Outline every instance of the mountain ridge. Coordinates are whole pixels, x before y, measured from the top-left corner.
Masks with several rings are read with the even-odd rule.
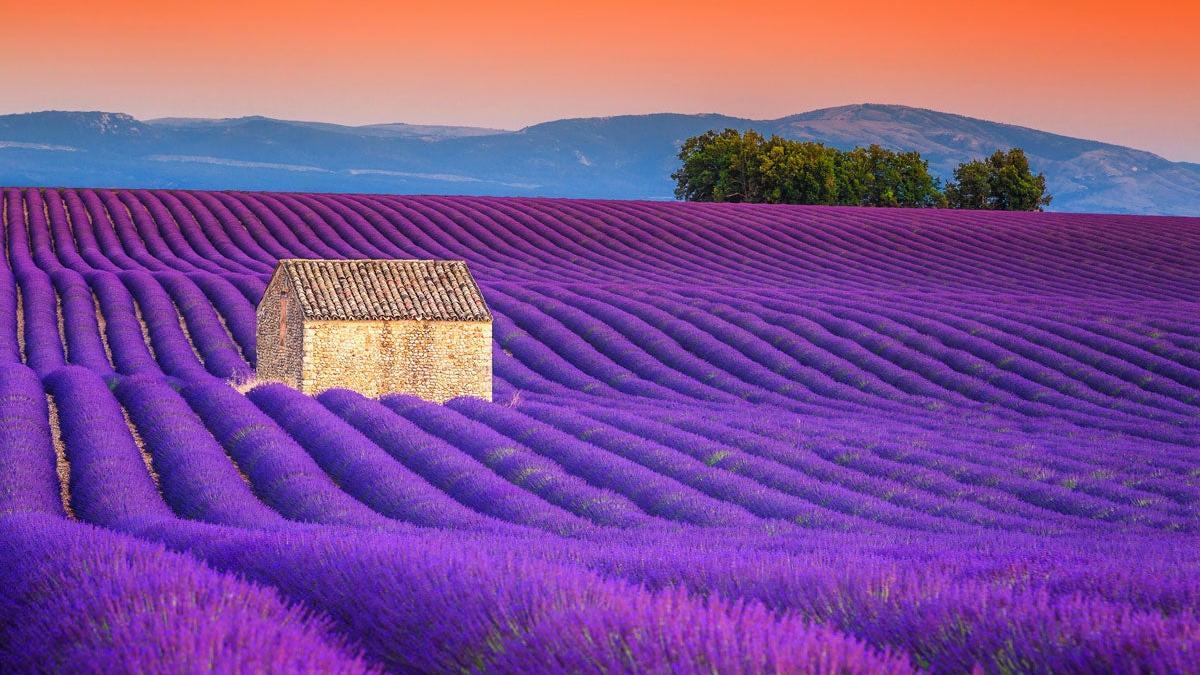
[[[50,111],[0,116],[0,184],[452,194],[535,195],[569,197],[671,199],[678,148],[687,137],[715,128],[751,129],[798,140],[813,140],[844,148],[875,143],[895,149],[920,151],[936,175],[948,179],[957,163],[1012,146],[1025,148],[1035,169],[1046,173],[1055,210],[1200,216],[1200,163],[1174,162],[1147,151],[923,108],[867,103],[808,111],[771,120],[756,120],[719,114],[660,113],[552,120],[511,131],[461,126],[390,123],[355,126],[251,116],[224,119],[170,118],[139,120],[125,113]]]

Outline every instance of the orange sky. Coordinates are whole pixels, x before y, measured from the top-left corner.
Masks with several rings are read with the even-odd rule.
[[[581,1],[441,2],[283,0],[96,0],[89,2],[0,0],[0,113],[56,108],[125,111],[139,117],[260,115],[351,123],[396,121],[514,127],[560,117],[665,111],[718,112],[764,119],[826,106],[868,101],[923,106],[1150,149],[1173,159],[1200,161],[1200,2],[974,2],[921,2],[915,9],[898,2],[731,2],[711,0],[585,3]]]

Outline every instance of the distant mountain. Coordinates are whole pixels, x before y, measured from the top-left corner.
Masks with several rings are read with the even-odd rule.
[[[467,127],[396,124],[353,126],[253,117],[230,119],[169,118],[141,121],[120,113],[56,111],[0,116],[0,184],[366,192],[523,195],[671,199],[677,150],[684,139],[709,129],[750,128],[791,138],[815,140],[845,148],[872,143],[923,153],[939,176],[948,177],[957,163],[1012,146],[1024,147],[1036,169],[1046,173],[1055,210],[1127,213],[1200,215],[1200,165],[1167,160],[1148,152],[957,115],[901,106],[865,104],[818,110],[774,120],[753,120],[717,115],[664,114],[559,120],[512,131]]]

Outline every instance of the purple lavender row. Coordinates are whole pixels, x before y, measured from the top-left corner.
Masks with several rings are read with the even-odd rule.
[[[176,390],[156,377],[147,374],[122,378],[115,391],[127,410],[153,462],[163,497],[180,517],[214,523],[247,527],[282,524],[284,520],[257,497],[235,464]]]
[[[219,256],[241,264],[250,272],[262,274],[270,272],[276,259],[293,256],[280,247],[279,254],[274,256],[264,248],[251,232],[253,215],[243,211],[234,212],[227,202],[217,197],[228,197],[219,193],[183,191],[177,190],[163,193],[164,200],[176,199],[191,213],[199,224],[201,232],[197,234],[219,251]]]
[[[95,672],[191,671],[201,668],[222,672],[256,672],[314,670],[332,673],[365,673],[371,671],[326,619],[281,598],[276,591],[214,571],[189,556],[167,551],[164,547],[89,526],[44,516],[25,515],[0,518],[0,661],[8,672]]]
[[[250,365],[254,365],[256,357],[256,305],[247,300],[226,278],[213,275],[196,275],[191,279],[203,292],[219,315],[241,351],[242,358]]]
[[[317,396],[320,402],[414,472],[473,510],[513,523],[533,526],[559,533],[569,533],[589,529],[590,523],[511,484],[459,449],[427,433],[378,402],[350,390],[332,389]]]
[[[520,410],[532,418],[619,457],[623,457],[659,474],[676,480],[720,501],[736,505],[762,518],[784,520],[809,527],[846,529],[854,526],[854,520],[832,512],[822,505],[780,489],[778,484],[770,486],[723,467],[714,466],[722,457],[698,457],[644,439],[563,408],[528,403],[521,405]],[[929,529],[939,529],[947,527],[930,518],[911,517],[898,519],[910,527],[917,523]],[[897,521],[887,518],[884,523],[894,525]]]
[[[122,193],[121,199],[133,213],[145,223],[143,227],[153,233],[150,237],[143,233],[143,240],[155,241],[158,245],[156,257],[166,262],[174,269],[181,272],[242,273],[247,271],[239,265],[222,266],[220,256],[210,257],[217,250],[209,244],[200,246],[209,256],[198,254],[193,242],[203,241],[195,237],[188,237],[185,232],[194,232],[199,229],[195,221],[188,222],[190,214],[185,214],[179,207],[172,209],[154,192],[143,190],[134,190]],[[176,217],[184,217],[183,228]]]
[[[529,542],[428,533],[422,535],[315,532],[302,536],[259,533],[187,525],[143,528],[141,534],[198,557],[210,565],[277,588],[281,594],[328,615],[339,629],[362,646],[367,656],[391,670],[410,671],[488,670],[500,672],[528,672],[543,663],[537,653],[563,646],[599,663],[621,663],[623,644],[595,640],[594,626],[620,626],[644,669],[741,671],[792,667],[811,672],[909,672],[905,657],[881,653],[835,631],[777,617],[754,605],[699,600],[680,593],[649,593],[629,584],[604,579],[575,567],[538,560],[522,552]]]
[[[1095,395],[1084,389],[1083,393],[1102,403],[1114,397],[1125,397],[1151,405],[1163,406],[1184,414],[1195,411],[1194,406],[1182,406],[1177,402],[1186,400],[1189,394],[1186,388],[1149,379],[1142,384],[1146,371],[1091,347],[1070,341],[1026,325],[1018,330],[987,330],[982,322],[968,321],[937,308],[914,307],[910,305],[901,312],[898,307],[890,312],[895,320],[903,320],[912,325],[925,324],[929,331],[944,335],[950,332],[945,326],[958,330],[953,335],[965,345],[973,346],[979,354],[990,354],[992,362],[1016,363],[1012,369],[1031,379],[1069,378],[1082,381]],[[1137,389],[1129,385],[1138,381]],[[1006,328],[1017,328],[1009,323]]]
[[[56,466],[46,395],[36,373],[27,367],[15,364],[0,365],[0,485],[0,515],[17,512],[36,512],[62,516],[64,512]]]
[[[517,328],[535,339],[545,349],[552,345],[555,353],[589,378],[594,378],[622,394],[665,399],[677,398],[678,394],[663,386],[642,378],[621,360],[609,359],[568,327],[560,325],[512,298],[502,289],[493,287],[488,297],[489,304],[495,312],[499,312],[514,322]],[[507,348],[513,340],[509,338],[503,342]],[[581,334],[591,337],[590,333],[585,332]]]
[[[106,272],[94,272],[88,275],[87,280],[105,321],[105,334],[115,369],[121,374],[131,374],[161,371],[148,345],[133,297],[117,276]]]
[[[112,526],[157,519],[173,519],[174,515],[161,496],[126,422],[119,403],[99,376],[83,368],[70,366],[56,371],[43,379],[47,392],[53,396],[59,413],[60,432],[70,470],[70,506],[79,519],[102,525]]]
[[[224,382],[211,380],[189,384],[183,391],[183,396],[211,433],[216,448],[223,447],[253,487],[257,496],[291,521],[370,526],[375,527],[389,525],[391,521],[344,492],[297,442],[249,400]]]
[[[526,489],[549,502],[602,525],[629,527],[648,523],[650,519],[628,499],[611,490],[599,489],[565,471],[562,467],[487,427],[447,407],[427,402],[412,396],[391,395],[380,399],[384,405],[426,431],[467,453],[510,482]]]
[[[914,446],[897,444],[894,440],[894,426],[889,422],[877,420],[863,426],[867,434],[884,441],[873,441],[869,452],[849,451],[842,445],[827,446],[815,444],[809,446],[830,461],[838,461],[865,473],[885,475],[895,470],[886,465],[887,460],[895,460],[901,464],[927,468],[953,479],[959,491],[969,488],[982,488],[1004,492],[1028,504],[1073,518],[1082,518],[1110,522],[1142,523],[1174,530],[1184,523],[1162,515],[1140,512],[1105,497],[1099,498],[1077,492],[1073,486],[1047,484],[1027,477],[1030,472],[1028,466],[1018,466],[1005,470],[982,464],[972,464],[962,458],[971,455],[966,446],[953,453],[934,453]],[[732,426],[743,429],[753,429],[753,424],[742,420],[733,420]],[[793,431],[792,437],[813,436],[813,431],[805,429]],[[987,459],[987,453],[979,453],[982,458]]]
[[[487,519],[465,507],[408,469],[361,433],[312,398],[281,384],[270,384],[257,387],[246,396],[266,413],[306,450],[327,474],[345,491],[374,510],[388,517],[421,525],[439,527],[480,527],[488,524]]]
[[[995,527],[1023,528],[1029,524],[997,513],[985,513],[956,504],[928,500],[902,499],[893,488],[888,500],[882,500],[869,493],[847,489],[823,477],[814,477],[785,464],[751,454],[740,449],[648,419],[642,415],[615,409],[590,407],[580,412],[618,429],[689,455],[713,467],[745,476],[761,484],[795,495],[826,509],[894,526],[935,531],[950,529],[950,524],[942,520],[948,517],[977,524],[985,523]],[[846,519],[844,526],[862,527],[862,520]],[[929,513],[936,513],[938,518],[930,518]]]
[[[1140,540],[1124,545],[1101,537],[1058,540],[997,533],[941,539],[936,535],[831,535],[785,545],[761,535],[742,532],[659,536],[647,531],[640,542],[628,535],[610,546],[603,542],[574,546],[560,553],[600,571],[657,589],[682,587],[725,598],[758,601],[770,608],[834,627],[879,647],[898,648],[932,672],[968,672],[979,664],[988,672],[1017,663],[1050,671],[1121,671],[1188,672],[1196,643],[1197,620],[1192,610],[1179,611],[1178,599],[1194,608],[1194,590],[1180,583],[1199,562],[1186,541]],[[1180,599],[1155,590],[1159,579],[1182,592]],[[1128,593],[1138,599],[1128,605],[1120,596]],[[1090,565],[1101,567],[1089,576]]]
[[[697,524],[753,526],[760,521],[742,508],[712,498],[693,488],[656,473],[632,461],[605,451],[530,418],[516,410],[476,399],[460,398],[448,402],[447,406],[475,421],[483,423],[551,460],[595,486],[616,491],[629,499],[646,513],[668,519]]]
[[[145,272],[124,272],[121,277],[140,309],[141,319],[147,330],[154,349],[155,356],[164,373],[188,380],[206,377],[208,373],[181,326],[178,312],[174,303],[152,275]]]
[[[183,317],[188,327],[188,335],[202,356],[208,372],[224,379],[248,379],[254,375],[249,363],[242,358],[242,353],[222,324],[210,301],[200,289],[187,277],[177,273],[161,273],[154,276],[156,280],[168,294]]]
[[[81,276],[72,270],[62,268],[51,273],[51,280],[57,292],[63,317],[62,332],[66,342],[66,352],[70,363],[85,367],[103,376],[113,374],[114,370],[104,344],[96,314],[96,302],[92,290]]]

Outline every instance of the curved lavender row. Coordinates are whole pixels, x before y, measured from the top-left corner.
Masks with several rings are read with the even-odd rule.
[[[497,345],[509,356],[513,357],[524,370],[532,374],[534,380],[544,379],[556,385],[564,386],[570,389],[588,392],[596,392],[615,395],[614,391],[603,383],[591,379],[584,373],[575,368],[558,354],[517,326],[507,317],[499,313],[494,313],[493,322],[493,335]]]
[[[1038,402],[1033,391],[1026,392],[1024,397],[992,387],[984,380],[949,369],[946,365],[893,340],[868,335],[856,324],[837,318],[817,307],[784,306],[778,301],[764,303],[769,310],[778,314],[793,313],[808,316],[836,334],[850,337],[870,351],[886,353],[889,360],[885,367],[890,370],[889,379],[906,390],[930,395],[956,404],[966,400],[1003,405],[1023,415],[1048,418],[1065,418],[1082,425],[1119,430],[1166,441],[1181,442],[1181,434],[1166,426],[1146,427],[1140,426],[1125,415],[1114,415],[1115,421],[1109,421],[1095,412],[1077,412],[1074,406],[1059,407]],[[795,317],[789,316],[781,321],[792,321]]]
[[[246,396],[301,444],[327,474],[352,496],[383,515],[425,526],[463,527],[487,525],[487,520],[454,500],[414,473],[314,399],[281,384],[269,384],[256,387]]]
[[[377,210],[348,195],[328,195],[323,197],[327,204],[336,204],[341,212],[349,214],[362,227],[373,229],[396,248],[404,252],[406,257],[423,258],[445,257],[443,253],[444,249],[432,241],[415,241],[411,231],[397,227],[390,222]]]
[[[176,190],[168,193],[172,197],[179,200],[194,215],[201,227],[203,238],[207,240],[227,259],[240,262],[249,269],[261,273],[270,273],[275,259],[292,256],[282,247],[277,248],[278,254],[274,256],[264,248],[252,233],[252,215],[232,204],[232,200],[226,201],[211,193]]]
[[[112,375],[114,371],[102,338],[96,314],[95,300],[91,289],[78,273],[64,268],[51,273],[51,279],[58,293],[63,317],[63,332],[67,345],[67,355],[70,363],[85,367],[103,376]]]
[[[110,272],[118,272],[123,268],[109,257],[117,252],[103,252],[93,226],[91,212],[76,190],[62,189],[55,194],[61,201],[61,211],[55,199],[48,195],[47,200],[50,212],[56,252],[64,265],[83,274],[87,268]]]
[[[694,355],[664,341],[660,330],[651,329],[650,324],[630,315],[621,308],[596,301],[589,297],[571,293],[570,305],[585,311],[614,330],[610,334],[597,333],[598,338],[610,336],[614,338],[612,348],[600,343],[609,355],[638,368],[646,376],[667,384],[680,393],[693,393],[704,398],[715,397],[710,393],[702,393],[708,386],[718,390],[717,399],[730,395],[746,400],[762,394],[754,386],[728,374],[720,372]],[[565,292],[561,295],[543,287],[543,292],[567,303]],[[638,349],[667,367],[667,373],[653,361],[638,355]],[[698,391],[695,384],[699,383],[704,386]],[[688,383],[687,378],[696,381]]]
[[[325,406],[422,477],[471,509],[514,523],[529,525],[564,534],[589,529],[590,523],[515,486],[497,476],[469,455],[420,429],[380,403],[348,390],[332,389],[316,397]]]
[[[0,515],[16,512],[38,512],[60,516],[64,514],[52,440],[47,402],[40,380],[32,370],[24,365],[0,365],[0,443]]]
[[[313,532],[284,535],[186,525],[142,528],[140,534],[200,558],[212,566],[276,587],[282,594],[328,614],[344,632],[361,644],[367,655],[392,670],[430,672],[472,669],[502,672],[524,672],[537,661],[509,660],[516,648],[546,650],[555,643],[540,645],[532,640],[551,639],[541,631],[532,635],[529,630],[545,621],[554,622],[565,612],[607,625],[626,623],[632,605],[655,619],[639,626],[645,637],[637,646],[645,669],[745,671],[757,666],[822,663],[810,650],[791,650],[789,646],[824,644],[827,672],[907,672],[910,668],[903,657],[881,654],[842,634],[774,616],[752,605],[696,600],[679,593],[649,594],[633,585],[603,579],[576,567],[540,561],[520,552],[526,541],[473,540],[468,536]],[[596,659],[618,658],[606,644],[588,644],[587,632],[570,635],[571,625],[560,625],[560,640],[569,640]],[[403,608],[393,603],[403,597]]]
[[[23,362],[21,347],[23,336],[18,336],[19,325],[18,314],[18,289],[15,278],[7,265],[0,265],[0,363],[13,364],[19,364]],[[0,231],[0,244],[3,243],[2,231]]]
[[[226,272],[245,272],[241,265],[222,266],[222,261],[215,248],[205,240],[194,237],[188,237],[184,232],[196,232],[198,223],[189,214],[185,214],[180,208],[169,208],[169,194],[166,200],[160,198],[160,193],[143,190],[135,190],[125,194],[123,199],[127,204],[134,199],[150,216],[149,220],[157,229],[157,235],[176,259],[187,265],[171,265],[174,269],[184,272],[201,271],[218,274]],[[195,245],[200,245],[207,256],[198,254]],[[135,213],[140,214],[140,210],[131,208]],[[185,218],[181,224],[177,217]]]
[[[152,460],[163,496],[180,517],[215,523],[248,527],[283,524],[283,519],[255,496],[236,466],[179,394],[160,379],[145,374],[122,379],[115,390],[127,410]]]
[[[943,502],[907,500],[893,490],[889,501],[873,498],[868,494],[845,489],[833,482],[816,478],[782,463],[756,456],[735,447],[716,442],[628,412],[598,408],[589,408],[580,412],[626,432],[665,445],[704,461],[708,465],[742,475],[762,484],[796,495],[824,508],[867,518],[872,521],[923,529],[944,529],[946,524],[927,515],[934,512],[941,518],[952,517],[959,520],[996,527],[1023,529],[1029,524],[999,513],[967,508],[960,504],[947,504]],[[896,502],[907,508],[897,508]]]
[[[743,508],[761,518],[785,520],[811,527],[824,528],[848,528],[853,526],[853,520],[832,512],[821,505],[714,465],[720,458],[709,457],[701,458],[638,437],[566,409],[530,403],[521,405],[520,410],[532,418],[597,447],[634,462],[664,476],[670,477],[711,497]],[[937,529],[947,527],[933,519],[915,515],[911,517],[898,519],[903,526]],[[897,524],[896,520],[881,517],[881,522],[891,525]]]
[[[276,591],[213,571],[192,558],[155,545],[84,525],[42,516],[0,517],[0,663],[11,672],[121,672],[214,670],[220,672],[250,672],[314,670],[333,673],[365,673],[371,670],[331,629],[329,620],[283,601]]]
[[[932,335],[923,329],[920,319],[907,318],[903,324],[884,316],[857,311],[851,308],[831,309],[832,316],[861,325],[873,324],[878,330],[885,331],[889,338],[910,349],[922,360],[928,359],[931,365],[937,364],[952,377],[964,381],[977,382],[982,379],[986,382],[986,388],[996,390],[1001,397],[1013,396],[1023,413],[1023,406],[1018,399],[1032,400],[1043,406],[1048,406],[1058,410],[1073,410],[1088,414],[1111,414],[1115,411],[1132,412],[1140,417],[1153,419],[1161,412],[1154,408],[1124,404],[1120,401],[1109,401],[1107,408],[1096,405],[1085,396],[1072,396],[1072,392],[1063,393],[1044,371],[1033,377],[1025,377],[1013,367],[993,373],[980,372],[985,363],[970,352],[980,347],[968,338],[956,344],[943,330]],[[914,370],[929,372],[928,368],[913,366]]]
[[[128,259],[135,262],[137,267],[150,271],[163,271],[171,269],[171,265],[154,256],[150,248],[158,248],[143,238],[145,233],[139,230],[132,217],[129,208],[120,198],[126,191],[103,190],[88,190],[93,201],[94,213],[101,218],[94,218],[92,222],[98,222],[99,231],[104,232],[106,238],[105,249],[111,249],[117,246],[123,249]]]
[[[47,391],[53,396],[59,412],[60,431],[70,469],[70,505],[76,516],[89,522],[110,526],[156,519],[173,519],[174,515],[159,493],[125,420],[120,405],[97,375],[81,367],[69,366],[53,372],[43,380]]]
[[[200,193],[208,198],[217,200],[223,208],[217,215],[222,215],[226,212],[236,218],[236,223],[226,221],[231,237],[241,233],[239,227],[250,237],[242,236],[240,248],[251,250],[261,246],[269,257],[282,258],[296,257],[303,258],[323,257],[302,244],[294,233],[280,223],[273,215],[266,211],[257,202],[241,200],[242,195],[220,192],[217,193]]]
[[[467,453],[507,480],[528,490],[549,502],[602,525],[631,526],[647,523],[649,518],[630,501],[612,490],[598,489],[565,471],[560,466],[487,427],[447,407],[430,403],[411,396],[390,395],[382,398],[381,402],[425,431],[436,436]]]
[[[656,588],[683,587],[720,597],[756,600],[774,609],[830,625],[879,646],[898,647],[934,672],[967,672],[980,663],[988,672],[1023,663],[1049,670],[1188,672],[1200,629],[1194,610],[1194,588],[1185,589],[1181,600],[1168,592],[1154,597],[1160,579],[1176,589],[1200,561],[1184,542],[1140,541],[1126,546],[1100,538],[1071,541],[994,534],[941,541],[942,548],[928,549],[924,539],[843,535],[802,543],[792,552],[753,535],[692,533],[686,546],[679,546],[674,536],[647,532],[641,541],[607,542],[547,553],[567,556],[597,570]],[[1127,566],[1147,556],[1155,562],[1143,572],[1130,574]],[[1094,560],[1104,568],[1089,576],[1080,560]],[[1114,577],[1125,587],[1113,589]]]
[[[27,364],[42,375],[66,364],[64,347],[58,323],[58,296],[46,274],[39,271],[17,273],[17,280],[21,297],[24,321],[24,341]]]
[[[369,230],[365,232],[349,224],[339,211],[328,208],[322,201],[312,199],[304,195],[283,195],[281,200],[308,222],[319,222],[330,227],[338,241],[344,241],[363,256],[369,258],[392,258],[401,257],[397,249],[388,242],[373,234]]]
[[[202,208],[191,208],[195,203],[194,198],[182,199],[175,193],[164,191],[143,191],[139,194],[143,200],[155,201],[165,207],[176,224],[172,231],[176,247],[183,250],[190,250],[196,260],[207,261],[215,267],[214,273],[255,274],[269,272],[269,266],[254,260],[236,249],[212,213]]]
[[[992,513],[981,516],[984,522],[995,521],[994,513],[1007,513],[1044,524],[1068,519],[1050,511],[1042,511],[1012,495],[984,486],[966,489],[964,484],[931,470],[883,464],[839,444],[826,449],[818,443],[807,442],[801,447],[769,433],[758,433],[754,425],[737,424],[734,416],[701,415],[683,416],[675,415],[668,418],[667,423],[683,431],[695,434],[709,440],[729,444],[750,454],[781,463],[827,483],[844,486],[856,492],[885,497],[903,504],[924,506],[930,513],[942,512],[941,503],[952,498],[977,503]],[[802,433],[806,436],[816,436],[811,420],[803,420]]]
[[[809,626],[794,617],[776,619],[764,607],[752,605],[731,610],[717,602],[699,603],[680,590],[649,597],[642,595],[618,596],[611,606],[564,609],[552,612],[533,625],[518,645],[510,648],[489,667],[499,672],[641,672],[663,662],[663,654],[687,654],[690,666],[713,672],[844,674],[853,673],[875,673],[886,675],[914,672],[906,657],[880,655],[864,645],[847,639],[844,633],[821,626]],[[667,669],[678,673],[685,665],[674,660]],[[763,630],[764,626],[780,626],[772,630]]]
[[[279,199],[276,195],[263,193],[246,193],[234,195],[252,210],[259,219],[270,228],[272,235],[278,236],[282,233],[299,240],[311,253],[307,257],[334,258],[332,259],[360,257],[354,249],[339,241],[335,234],[331,233],[328,227],[320,223],[307,223],[280,203]]]
[[[475,399],[459,398],[448,402],[448,406],[467,417],[484,424],[548,458],[595,486],[610,489],[623,495],[649,514],[693,524],[753,526],[758,520],[742,508],[709,497],[696,490],[624,458],[611,454],[538,422],[515,410]]]
[[[245,476],[262,500],[287,518],[302,522],[372,526],[384,526],[392,522],[345,493],[291,437],[248,399],[223,382],[212,380],[190,384],[183,391],[183,396]]]
[[[1089,389],[1101,395],[1092,397],[1103,401],[1117,395],[1148,402],[1153,405],[1165,405],[1184,413],[1193,412],[1195,407],[1179,406],[1176,401],[1186,401],[1190,393],[1185,387],[1152,381],[1143,383],[1144,374],[1129,362],[1116,359],[1083,343],[1074,343],[1027,325],[1020,330],[1009,332],[996,330],[982,331],[980,323],[970,322],[937,308],[923,308],[917,303],[910,304],[902,314],[899,307],[889,303],[894,308],[892,315],[895,320],[919,321],[927,317],[938,322],[926,321],[929,330],[945,335],[947,325],[972,336],[959,339],[966,344],[972,343],[981,351],[991,352],[1000,361],[1016,356],[1026,358],[1037,364],[1021,368],[1032,378],[1044,372],[1038,367],[1057,370],[1059,374],[1050,377],[1066,377],[1082,381]],[[1128,386],[1136,381],[1138,389]],[[1080,371],[1079,363],[1087,370]],[[1062,362],[1071,358],[1069,365]]]
[[[223,277],[208,275],[196,275],[191,279],[206,295],[241,351],[242,358],[253,366],[256,360],[256,306],[247,300],[233,284]]]
[[[122,190],[103,196],[111,210],[118,209],[122,210],[113,218],[118,227],[118,233],[126,242],[127,249],[135,247],[146,255],[150,256],[163,268],[191,272],[199,270],[208,271],[212,263],[195,261],[181,258],[178,251],[173,248],[164,236],[164,230],[170,236],[168,223],[171,219],[169,213],[148,211],[148,205],[139,200],[136,191]]]
[[[1106,499],[1078,493],[1071,486],[1048,484],[1029,478],[1026,471],[1006,471],[987,466],[975,466],[961,457],[967,452],[959,452],[948,458],[908,447],[894,449],[886,446],[869,453],[854,453],[842,462],[870,474],[872,465],[879,465],[874,459],[875,453],[884,458],[899,457],[905,462],[928,468],[953,478],[961,489],[962,485],[983,486],[1007,493],[1028,504],[1070,517],[1091,519],[1098,521],[1136,523],[1146,521],[1155,526],[1170,529],[1179,529],[1181,522],[1146,514]],[[886,420],[877,420],[869,425],[876,436],[891,438],[890,426]],[[743,429],[753,428],[749,422],[734,419],[730,425]],[[835,454],[843,449],[825,451],[826,458],[833,459]],[[795,431],[790,435],[795,438],[806,432]]]
[[[119,275],[136,302],[153,347],[155,356],[164,373],[185,379],[202,378],[208,374],[201,360],[180,324],[180,316],[176,307],[161,285],[148,272],[125,272]]]
[[[123,374],[131,374],[147,372],[162,373],[148,345],[148,336],[143,334],[143,324],[139,321],[138,312],[132,295],[116,275],[105,272],[93,272],[86,277],[94,295],[96,304],[104,317],[106,339],[113,356],[115,370]]]
[[[156,279],[168,293],[186,322],[189,336],[201,354],[208,371],[224,379],[246,379],[253,376],[253,370],[243,358],[241,352],[221,323],[208,298],[186,277],[180,274],[163,273],[156,275]]]
[[[1003,307],[1003,315],[998,311],[987,322],[1000,330],[1022,334],[1036,332],[1045,336],[1045,340],[1065,352],[1103,359],[1104,365],[1117,368],[1119,372],[1135,369],[1159,373],[1180,385],[1194,389],[1200,385],[1200,363],[1194,350],[1165,353],[1144,336],[1132,337],[1104,323],[1083,319],[1050,322],[1019,307]],[[993,302],[982,303],[985,309],[1000,310]],[[1179,308],[1186,313],[1186,304]]]
[[[627,361],[623,359],[609,359],[594,346],[595,334],[586,334],[593,339],[592,345],[566,326],[559,325],[526,307],[518,300],[497,287],[488,297],[489,305],[513,321],[516,327],[529,335],[542,345],[553,345],[553,352],[588,377],[596,379],[617,391],[627,395],[669,399],[676,398],[679,394],[651,380],[644,379],[634,370],[624,365]],[[701,396],[713,396],[707,392],[695,392],[684,385],[683,392]],[[501,342],[507,347],[513,341],[509,338]]]

